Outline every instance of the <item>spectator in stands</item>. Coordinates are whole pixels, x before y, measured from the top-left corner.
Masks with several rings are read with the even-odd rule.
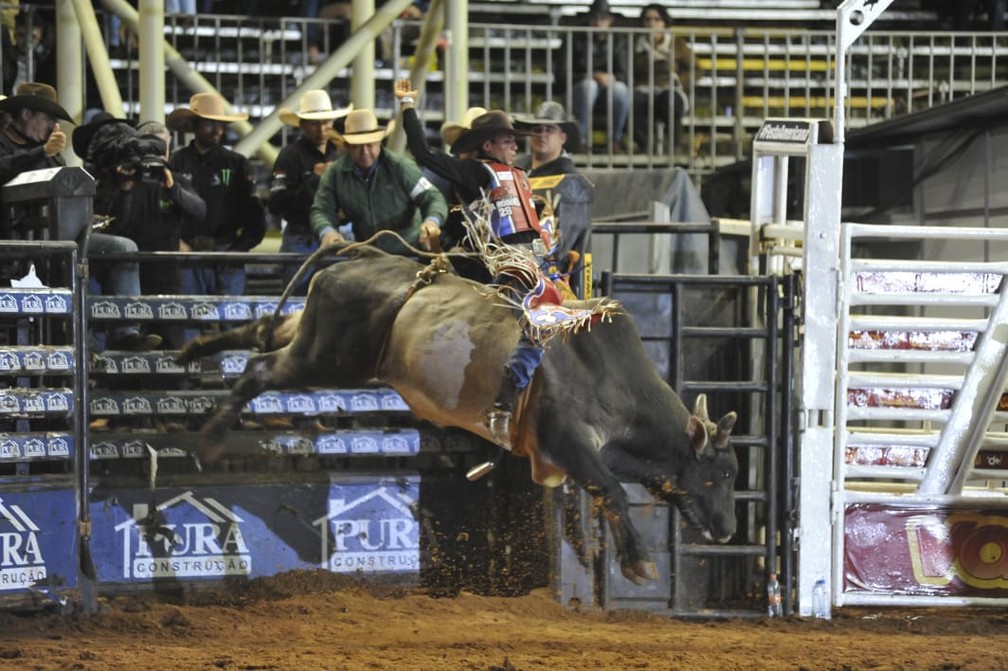
[[[190,144],[175,151],[170,158],[169,167],[175,176],[180,176],[189,181],[206,204],[206,217],[202,220],[189,218],[183,221],[181,251],[249,251],[263,240],[266,228],[264,207],[256,195],[252,172],[245,157],[222,146],[221,142],[226,124],[249,118],[245,113],[228,114],[225,110],[225,101],[219,94],[207,92],[193,95],[188,108],[178,107],[167,117],[167,127],[172,130],[193,133],[194,137]],[[244,295],[246,276],[244,264],[224,263],[216,265],[200,265],[182,269],[183,292],[190,295]]]
[[[575,34],[572,48],[573,100],[574,113],[586,142],[591,145],[591,115],[597,103],[602,103],[604,108],[608,110],[610,95],[612,108],[610,135],[614,153],[625,153],[624,132],[629,112],[630,92],[627,85],[626,48],[624,39],[618,34],[614,35],[608,30],[613,26],[614,18],[607,0],[594,0],[587,15],[589,24],[594,30],[587,34],[581,33]]]
[[[672,138],[682,135],[676,131],[689,107],[684,78],[688,78],[690,69],[690,50],[685,38],[673,37],[669,29],[670,19],[664,6],[658,3],[653,3],[644,7],[640,16],[641,25],[651,29],[651,34],[638,36],[635,42],[633,56],[634,88],[634,131],[636,144],[649,154],[652,148],[648,139],[655,137],[655,125],[662,122]],[[668,143],[670,148],[674,145],[674,140]]]
[[[0,111],[11,115],[11,122],[0,131],[0,179],[4,184],[23,172],[64,166],[65,162],[61,154],[66,146],[66,135],[61,129],[57,119],[70,121],[70,114],[59,105],[57,91],[45,83],[27,82],[18,86],[15,95],[0,101]],[[140,290],[137,263],[115,263],[107,266],[104,272],[95,274],[102,289],[111,295],[140,296]],[[160,344],[160,337],[141,335],[137,324],[120,324],[113,331],[109,348],[138,351],[151,349]],[[129,253],[137,251],[136,245],[126,238],[93,232],[87,239],[86,255],[91,256],[108,253]],[[9,222],[5,220],[3,234],[5,238],[14,237]]]
[[[323,174],[311,209],[311,224],[323,247],[344,239],[337,229],[347,221],[351,222],[355,240],[366,240],[383,230],[395,231],[408,245],[431,249],[439,237],[447,212],[447,205],[439,190],[425,178],[413,160],[381,147],[393,126],[381,127],[370,109],[356,109],[346,116],[342,138],[348,153],[329,165]],[[409,253],[400,242],[387,235],[376,239],[374,245],[393,253]]]
[[[346,116],[353,108],[334,109],[328,93],[324,89],[308,90],[300,99],[298,111],[282,107],[278,112],[279,119],[286,124],[300,128],[302,134],[297,140],[286,145],[280,152],[274,164],[271,179],[268,206],[271,213],[282,218],[282,237],[280,251],[308,255],[318,249],[319,242],[312,229],[310,219],[312,204],[322,175],[328,166],[341,155],[332,135],[334,120]],[[290,283],[300,264],[285,264],[283,270],[284,284]],[[304,295],[309,277],[305,277],[296,289],[294,293]]]
[[[579,177],[559,180],[549,180],[544,194],[554,200],[555,216],[559,232],[559,241],[554,257],[558,271],[568,277],[572,290],[581,297],[583,291],[583,279],[578,271],[582,267],[590,237],[591,211],[594,189],[591,183],[580,174],[567,150],[576,148],[579,141],[577,124],[568,118],[562,104],[548,100],[540,105],[534,116],[514,116],[515,127],[531,132],[530,154],[518,157],[515,166],[527,171],[533,190],[540,191],[538,178],[572,175]]]
[[[535,115],[527,116],[514,115],[514,125],[530,133],[530,154],[521,156],[516,161],[516,165],[527,171],[529,177],[565,174],[569,174],[577,172],[574,162],[567,149],[576,149],[579,142],[579,131],[576,122],[569,120],[562,105],[554,100],[541,103]]]
[[[14,40],[17,68],[14,86],[27,81],[40,82],[56,85],[55,31],[53,23],[44,13],[36,11],[24,11],[17,16],[15,24]]]
[[[94,210],[112,217],[108,232],[130,238],[141,252],[176,252],[180,250],[180,234],[183,218],[203,219],[207,207],[186,179],[175,175],[167,168],[171,138],[168,129],[159,122],[146,122],[134,130],[130,124],[104,113],[91,122],[74,130],[73,139],[74,151],[84,157],[97,180]],[[141,262],[140,267],[140,283],[144,295],[182,295],[181,270],[175,262]],[[159,325],[156,331],[168,349],[179,349],[184,342],[184,330],[178,325]]]

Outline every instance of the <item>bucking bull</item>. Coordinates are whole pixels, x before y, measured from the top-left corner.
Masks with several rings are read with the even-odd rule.
[[[250,357],[246,371],[205,426],[200,458],[209,464],[222,456],[224,434],[233,427],[247,402],[266,390],[361,386],[377,378],[396,390],[418,418],[443,426],[457,427],[490,440],[483,413],[496,396],[504,364],[519,339],[519,324],[511,309],[481,285],[451,274],[436,274],[427,285],[416,282],[425,266],[404,257],[388,255],[368,246],[355,246],[346,259],[315,273],[303,311],[278,318],[265,317],[244,327],[192,340],[179,355],[183,362],[234,347],[259,347],[263,352]],[[613,317],[567,337],[549,340],[541,363],[512,423],[513,452],[530,458],[534,482],[557,487],[567,476],[593,496],[608,520],[624,576],[637,583],[658,578],[657,570],[629,516],[628,500],[620,481],[639,482],[662,501],[674,503],[707,539],[726,543],[736,530],[733,489],[739,463],[728,441],[737,415],[729,412],[716,423],[708,419],[705,396],[699,397],[692,415],[672,388],[662,380],[644,350],[632,317],[619,310]]]

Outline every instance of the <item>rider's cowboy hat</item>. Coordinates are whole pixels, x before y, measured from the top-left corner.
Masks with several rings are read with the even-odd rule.
[[[291,126],[299,126],[301,120],[333,120],[347,115],[354,109],[352,104],[342,109],[334,109],[329,95],[325,90],[316,89],[307,91],[302,95],[299,101],[299,109],[296,111],[289,108],[280,108],[277,113],[280,120],[284,123]]]
[[[456,142],[461,133],[470,128],[472,123],[473,119],[486,113],[486,109],[482,107],[470,107],[465,113],[460,122],[452,121],[447,121],[443,123],[440,129],[440,135],[444,144],[452,147]]]
[[[504,111],[499,109],[490,111],[473,119],[469,130],[464,131],[457,139],[452,148],[455,153],[464,153],[478,150],[484,142],[501,135],[510,135],[514,137],[530,135],[527,131],[515,129],[510,116]]]
[[[573,150],[579,143],[579,128],[576,122],[568,118],[563,106],[555,101],[545,101],[539,107],[534,115],[515,115],[513,120],[516,127],[531,131],[538,126],[547,125],[556,125],[567,135],[565,146]]]
[[[110,124],[119,123],[132,127],[133,123],[125,119],[115,117],[107,112],[103,111],[96,114],[90,122],[79,126],[74,129],[72,135],[72,146],[74,151],[77,156],[83,159],[87,159],[89,148],[95,135],[99,129]]]
[[[166,124],[169,129],[177,131],[190,131],[195,120],[202,119],[225,122],[245,121],[249,118],[249,114],[240,112],[231,114],[227,114],[225,110],[225,101],[219,94],[212,92],[203,92],[192,95],[188,108],[177,108],[170,113],[166,120]]]
[[[72,122],[71,116],[63,107],[58,104],[58,96],[55,88],[47,84],[35,82],[24,82],[17,87],[15,94],[0,101],[0,112],[6,112],[13,115],[22,109],[45,112],[54,118]]]
[[[347,145],[360,145],[380,142],[394,131],[394,121],[390,121],[386,128],[381,128],[372,110],[368,109],[355,109],[344,118],[344,129],[340,136]]]

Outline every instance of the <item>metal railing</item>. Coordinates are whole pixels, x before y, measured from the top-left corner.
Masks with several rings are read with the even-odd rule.
[[[680,74],[689,110],[677,120],[672,113],[662,118],[649,97],[631,99],[625,136],[630,138],[645,124],[651,147],[628,146],[626,154],[613,155],[610,99],[604,96],[575,158],[580,165],[593,167],[682,165],[694,173],[706,172],[748,156],[753,133],[767,116],[832,118],[835,38],[833,30],[675,27],[670,32],[690,45],[689,67]],[[848,128],[859,127],[995,88],[1008,82],[1008,33],[983,33],[871,31],[850,49],[845,66],[849,89],[845,110]],[[169,16],[165,20],[165,37],[190,63],[254,120],[265,117],[286,100],[316,67],[309,59],[308,26],[321,28],[323,54],[336,50],[345,27],[340,22],[295,18],[265,18],[221,15]],[[570,45],[590,37],[593,29],[555,25],[469,25],[469,104],[521,113],[533,112],[542,100],[557,99],[572,111]],[[386,117],[396,113],[391,83],[409,72],[411,38],[421,26],[397,21],[383,41],[389,47],[374,74],[378,82],[374,108]],[[654,70],[633,72],[633,43],[648,33],[645,29],[613,28],[607,31],[606,64],[621,56],[627,61],[630,86],[653,87]],[[426,94],[421,101],[421,116],[434,130],[444,119],[445,74],[436,64],[427,74]],[[117,53],[112,60],[128,110],[140,117],[136,55]],[[352,68],[344,68],[328,85],[337,105],[349,101]],[[191,93],[178,84],[168,84],[167,108],[186,103]]]

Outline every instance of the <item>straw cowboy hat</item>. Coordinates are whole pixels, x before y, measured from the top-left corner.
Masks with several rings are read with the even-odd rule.
[[[542,125],[555,125],[560,127],[567,137],[565,144],[568,148],[576,148],[579,143],[579,128],[576,122],[568,118],[564,108],[561,104],[555,101],[545,101],[539,106],[534,115],[514,115],[514,123],[517,128],[529,130]]]
[[[225,122],[245,121],[250,117],[247,113],[226,114],[225,109],[225,101],[219,94],[211,92],[203,92],[192,95],[188,108],[177,108],[168,115],[166,123],[169,129],[177,131],[190,131],[194,121],[198,119],[204,119]]]
[[[486,113],[486,109],[482,107],[471,107],[465,113],[460,122],[452,121],[447,121],[443,123],[440,129],[440,134],[443,143],[449,146],[453,146],[462,132],[469,129],[471,126],[473,119]]]
[[[497,109],[489,111],[473,119],[469,130],[464,131],[456,140],[452,148],[455,153],[476,151],[485,141],[501,135],[510,135],[514,137],[530,135],[527,131],[515,129],[510,116],[505,111]]]
[[[390,121],[386,128],[380,127],[372,109],[355,109],[346,116],[344,122],[344,131],[339,135],[347,145],[359,145],[380,142],[394,131],[395,123]]]
[[[22,109],[45,112],[54,118],[72,122],[71,116],[63,107],[58,104],[58,96],[55,88],[47,84],[35,82],[24,82],[17,87],[14,95],[0,100],[0,112],[6,112],[13,115]]]
[[[75,153],[80,158],[87,159],[89,148],[95,135],[101,128],[110,124],[118,123],[133,127],[133,123],[127,119],[118,118],[107,112],[103,111],[96,114],[90,122],[79,126],[74,129],[72,135],[72,146]]]
[[[298,127],[301,120],[334,120],[345,116],[353,110],[352,104],[342,109],[334,109],[328,93],[324,90],[317,89],[305,92],[300,98],[298,112],[288,108],[279,108],[278,113],[278,118],[287,125]]]

